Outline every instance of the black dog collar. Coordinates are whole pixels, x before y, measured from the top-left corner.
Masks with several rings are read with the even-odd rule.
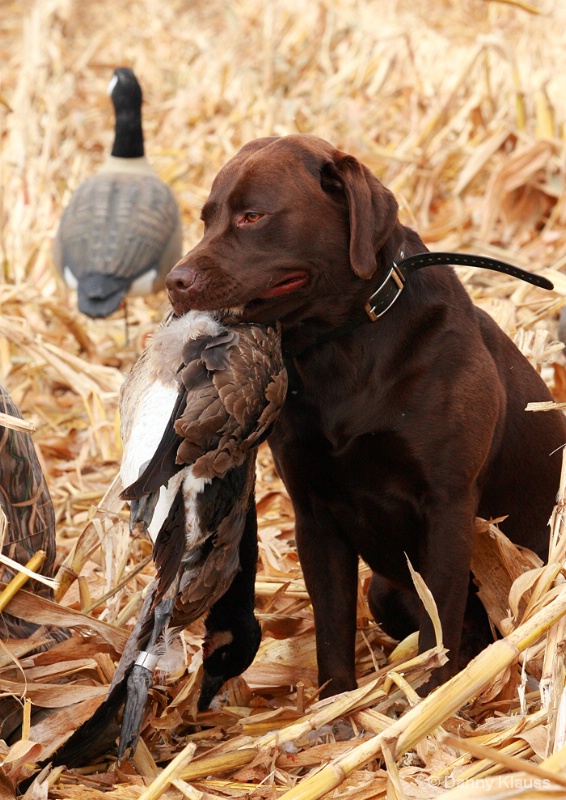
[[[427,252],[414,255],[405,258],[402,250],[399,254],[401,260],[393,263],[385,278],[370,297],[364,308],[370,320],[375,321],[389,310],[402,293],[407,278],[414,272],[423,267],[441,265],[466,266],[487,269],[507,274],[542,288],[550,290],[554,288],[552,282],[545,278],[509,264],[492,258],[472,255],[443,252]]]
[[[372,294],[364,307],[367,316],[357,315],[346,324],[321,335],[300,350],[283,346],[283,354],[289,359],[300,355],[312,347],[341,337],[348,334],[368,320],[374,322],[382,316],[392,307],[403,291],[407,279],[414,272],[428,266],[467,266],[486,269],[503,273],[545,289],[550,290],[555,288],[550,280],[499,260],[488,257],[446,252],[426,252],[405,257],[402,248],[398,252],[398,260],[393,262],[386,276]]]

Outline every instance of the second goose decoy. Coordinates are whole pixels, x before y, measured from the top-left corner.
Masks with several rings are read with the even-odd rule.
[[[125,498],[130,500],[130,528],[148,533],[152,540],[156,575],[119,663],[106,699],[92,718],[79,729],[56,756],[55,763],[78,764],[98,749],[110,747],[111,724],[124,701],[118,756],[119,760],[137,743],[153,671],[166,646],[166,632],[182,631],[189,623],[206,614],[203,653],[203,680],[198,706],[203,711],[226,679],[240,674],[251,664],[260,642],[261,631],[253,612],[253,588],[257,559],[257,525],[254,498],[256,449],[269,433],[285,400],[287,385],[278,325],[228,324],[209,312],[190,311],[182,317],[166,320],[127,377],[120,396],[121,430],[124,448],[121,472]]]
[[[30,433],[10,426],[5,418],[0,420],[0,506],[5,516],[6,525],[0,536],[0,547],[2,554],[18,564],[25,565],[38,550],[45,552],[45,559],[37,571],[46,577],[53,577],[56,557],[56,515],[47,484]],[[15,616],[5,611],[0,611],[0,639],[31,639],[41,635],[37,651],[49,649],[52,645],[69,637],[69,630],[56,627],[43,628],[38,624]],[[22,705],[20,700],[3,692],[0,696],[0,738],[8,740],[9,736],[22,722]],[[0,413],[7,416],[22,419],[20,410],[8,392],[0,385]],[[53,600],[52,588],[41,582],[33,580],[25,587],[36,595]],[[15,577],[18,571],[5,563],[0,563],[0,582],[7,583]]]
[[[115,111],[115,137],[111,153],[97,174],[84,181],[74,193],[62,217],[54,242],[54,262],[69,288],[77,290],[79,311],[91,317],[107,317],[119,307],[126,295],[147,295],[163,288],[166,275],[182,255],[182,223],[178,204],[170,188],[161,181],[145,157],[142,123],[142,89],[132,70],[123,66],[115,70],[108,89]]]

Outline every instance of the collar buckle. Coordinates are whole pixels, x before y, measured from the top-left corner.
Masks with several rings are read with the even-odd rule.
[[[392,265],[387,275],[382,283],[374,292],[370,297],[364,308],[370,320],[374,322],[382,316],[389,310],[399,297],[405,285],[405,277],[395,262],[392,262]]]

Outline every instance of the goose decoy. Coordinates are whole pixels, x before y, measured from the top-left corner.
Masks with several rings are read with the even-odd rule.
[[[92,718],[75,733],[56,757],[56,763],[77,764],[88,753],[111,744],[103,734],[125,700],[117,758],[136,746],[154,668],[165,647],[166,631],[177,632],[206,613],[202,686],[198,706],[203,710],[226,679],[242,673],[252,662],[262,637],[253,612],[253,589],[257,559],[257,527],[254,498],[256,448],[268,435],[286,396],[287,382],[278,326],[238,323],[227,325],[212,313],[191,311],[179,318],[169,318],[156,334],[124,382],[120,397],[121,431],[124,447],[121,475],[125,489],[122,496],[130,501],[130,527],[151,536],[156,574],[111,683],[108,696]]]
[[[83,182],[74,193],[62,217],[54,242],[54,262],[68,286],[77,290],[79,310],[92,318],[107,317],[119,307],[126,294],[147,295],[163,288],[166,275],[182,255],[182,223],[179,209],[172,191],[159,178],[145,157],[141,114],[142,90],[133,72],[130,68],[117,68],[107,88],[115,109],[115,137],[111,153],[97,174]]]
[[[566,344],[566,306],[563,306],[560,312],[558,324],[558,339],[562,342]]]
[[[5,515],[7,523],[0,542],[3,555],[24,566],[36,552],[45,551],[45,558],[38,572],[46,577],[53,577],[56,553],[55,514],[51,497],[29,432],[17,430],[0,423],[0,505]],[[45,650],[70,635],[69,630],[50,626],[41,631],[39,625],[2,611],[0,615],[0,638],[4,640],[11,639],[27,639],[39,633],[44,641],[35,651]],[[21,722],[22,703],[7,695],[0,699],[0,737],[6,739]],[[20,411],[6,390],[0,387],[0,413],[22,419]],[[52,589],[46,584],[33,580],[29,583],[29,590],[40,596],[53,599]],[[4,563],[0,563],[0,581],[7,583],[16,575],[16,571]]]
[[[56,552],[55,525],[55,514],[52,500],[31,437],[30,433],[7,427],[0,423],[0,504],[7,520],[1,552],[19,564],[25,564],[39,549],[47,553],[39,572],[47,577],[53,577]],[[0,638],[28,638],[40,626],[17,618],[5,612],[0,612]],[[0,387],[0,413],[22,419],[21,413],[7,391]],[[30,590],[39,595],[52,599],[51,587],[37,581],[31,581]],[[8,583],[16,573],[9,567],[0,562],[0,581]]]

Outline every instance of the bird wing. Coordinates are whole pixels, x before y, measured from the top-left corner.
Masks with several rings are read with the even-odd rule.
[[[179,383],[173,368],[168,370],[161,368],[160,359],[150,344],[140,357],[124,381],[120,393],[120,431],[123,444],[123,454],[120,472],[123,484],[126,488],[139,478],[144,468],[151,460],[156,458],[156,451],[173,436],[175,449],[178,444],[177,438],[172,428],[172,422],[179,413],[178,406],[186,397],[186,392],[179,392]]]
[[[287,379],[281,353],[279,328],[271,325],[238,324],[222,330],[219,335],[200,336],[185,343],[182,352],[183,365],[179,372],[181,386],[178,398],[162,438],[153,456],[138,479],[125,490],[123,497],[130,499],[155,491],[164,484],[184,465],[191,465],[194,478],[223,477],[229,469],[243,462],[247,453],[265,438],[284,401],[287,385]]]
[[[253,488],[255,459],[251,453],[267,434],[284,401],[287,383],[281,352],[278,327],[239,324],[208,335],[199,335],[186,341],[182,348],[182,366],[179,371],[180,387],[176,401],[157,447],[137,479],[123,490],[122,497],[132,501],[130,524],[146,526],[154,539],[154,560],[158,568],[160,596],[178,572],[183,558],[183,586],[179,589],[180,616],[187,622],[200,616],[229,586],[238,567],[238,549]],[[163,523],[151,533],[155,503],[145,504],[140,498],[155,496],[172,486]],[[172,479],[177,473],[181,477],[177,484]],[[123,396],[132,395],[131,385]],[[142,362],[140,374],[147,372]]]
[[[223,478],[213,478],[196,500],[196,514],[199,518],[201,529],[210,535],[185,559],[173,613],[172,626],[184,627],[204,614],[227,591],[240,567],[239,549],[249,507],[252,500],[255,477],[255,450],[246,455],[243,463],[229,471]]]
[[[273,325],[238,324],[228,329],[232,336],[237,335],[237,343],[230,345],[226,342],[211,340],[204,348],[201,355],[202,364],[210,376],[209,383],[198,396],[188,402],[184,413],[179,415],[174,425],[176,431],[182,438],[177,453],[177,460],[182,463],[192,463],[194,477],[221,477],[233,466],[242,463],[247,453],[264,439],[275,420],[285,399],[287,384],[287,376],[281,353],[280,329]],[[180,375],[185,385],[184,370]]]

